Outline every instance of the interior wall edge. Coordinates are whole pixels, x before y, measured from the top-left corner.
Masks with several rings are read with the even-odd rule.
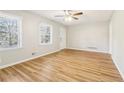
[[[113,61],[113,62],[118,70],[123,80],[124,80],[124,75],[120,69],[118,65],[116,60],[115,59],[113,55],[111,56]]]
[[[124,51],[123,53],[123,44],[124,46],[123,39],[123,32],[124,26],[123,28],[124,20],[124,13],[123,9],[121,12],[121,10],[115,11],[117,10],[113,11],[113,14],[112,14],[109,26],[110,36],[109,34],[110,38],[110,51],[113,62],[118,70],[124,81],[124,76],[123,61],[124,63],[123,55]]]

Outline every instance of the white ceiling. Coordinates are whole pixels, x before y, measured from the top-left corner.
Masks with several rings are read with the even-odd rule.
[[[81,10],[77,10],[79,11],[83,11],[81,12],[85,13],[81,16],[79,16],[79,20],[73,20],[70,22],[65,22],[63,17],[55,17],[55,15],[64,15],[64,11],[62,10],[33,10],[30,12],[36,13],[34,14],[38,14],[42,16],[52,20],[63,24],[69,26],[67,25],[72,25],[77,24],[89,22],[102,22],[109,21],[109,20],[111,17],[113,11],[111,10],[83,10],[85,11]]]

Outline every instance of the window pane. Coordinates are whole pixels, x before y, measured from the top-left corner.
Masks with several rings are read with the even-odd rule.
[[[51,42],[51,38],[52,40],[51,35],[52,37],[51,33],[52,35],[51,30],[51,26],[46,25],[48,26],[44,25],[43,25],[40,27],[40,31],[41,35],[40,34],[41,40],[41,44],[50,44]]]
[[[18,43],[19,39],[19,35],[18,37],[19,33],[18,20],[17,19],[13,19],[4,17],[0,17],[0,48],[13,48],[18,47],[19,41]]]

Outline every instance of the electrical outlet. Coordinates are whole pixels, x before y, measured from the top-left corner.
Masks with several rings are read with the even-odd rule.
[[[36,52],[33,52],[32,55],[36,55]]]

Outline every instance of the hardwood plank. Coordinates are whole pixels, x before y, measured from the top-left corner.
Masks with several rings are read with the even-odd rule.
[[[93,52],[83,51],[74,50],[70,49],[64,49],[62,51],[47,55],[47,56],[40,57],[36,59],[32,60],[6,68],[0,70],[0,81],[3,82],[44,82],[64,82],[62,81],[69,82],[110,82],[118,82],[123,81],[117,69],[112,61],[111,57],[109,54]]]

